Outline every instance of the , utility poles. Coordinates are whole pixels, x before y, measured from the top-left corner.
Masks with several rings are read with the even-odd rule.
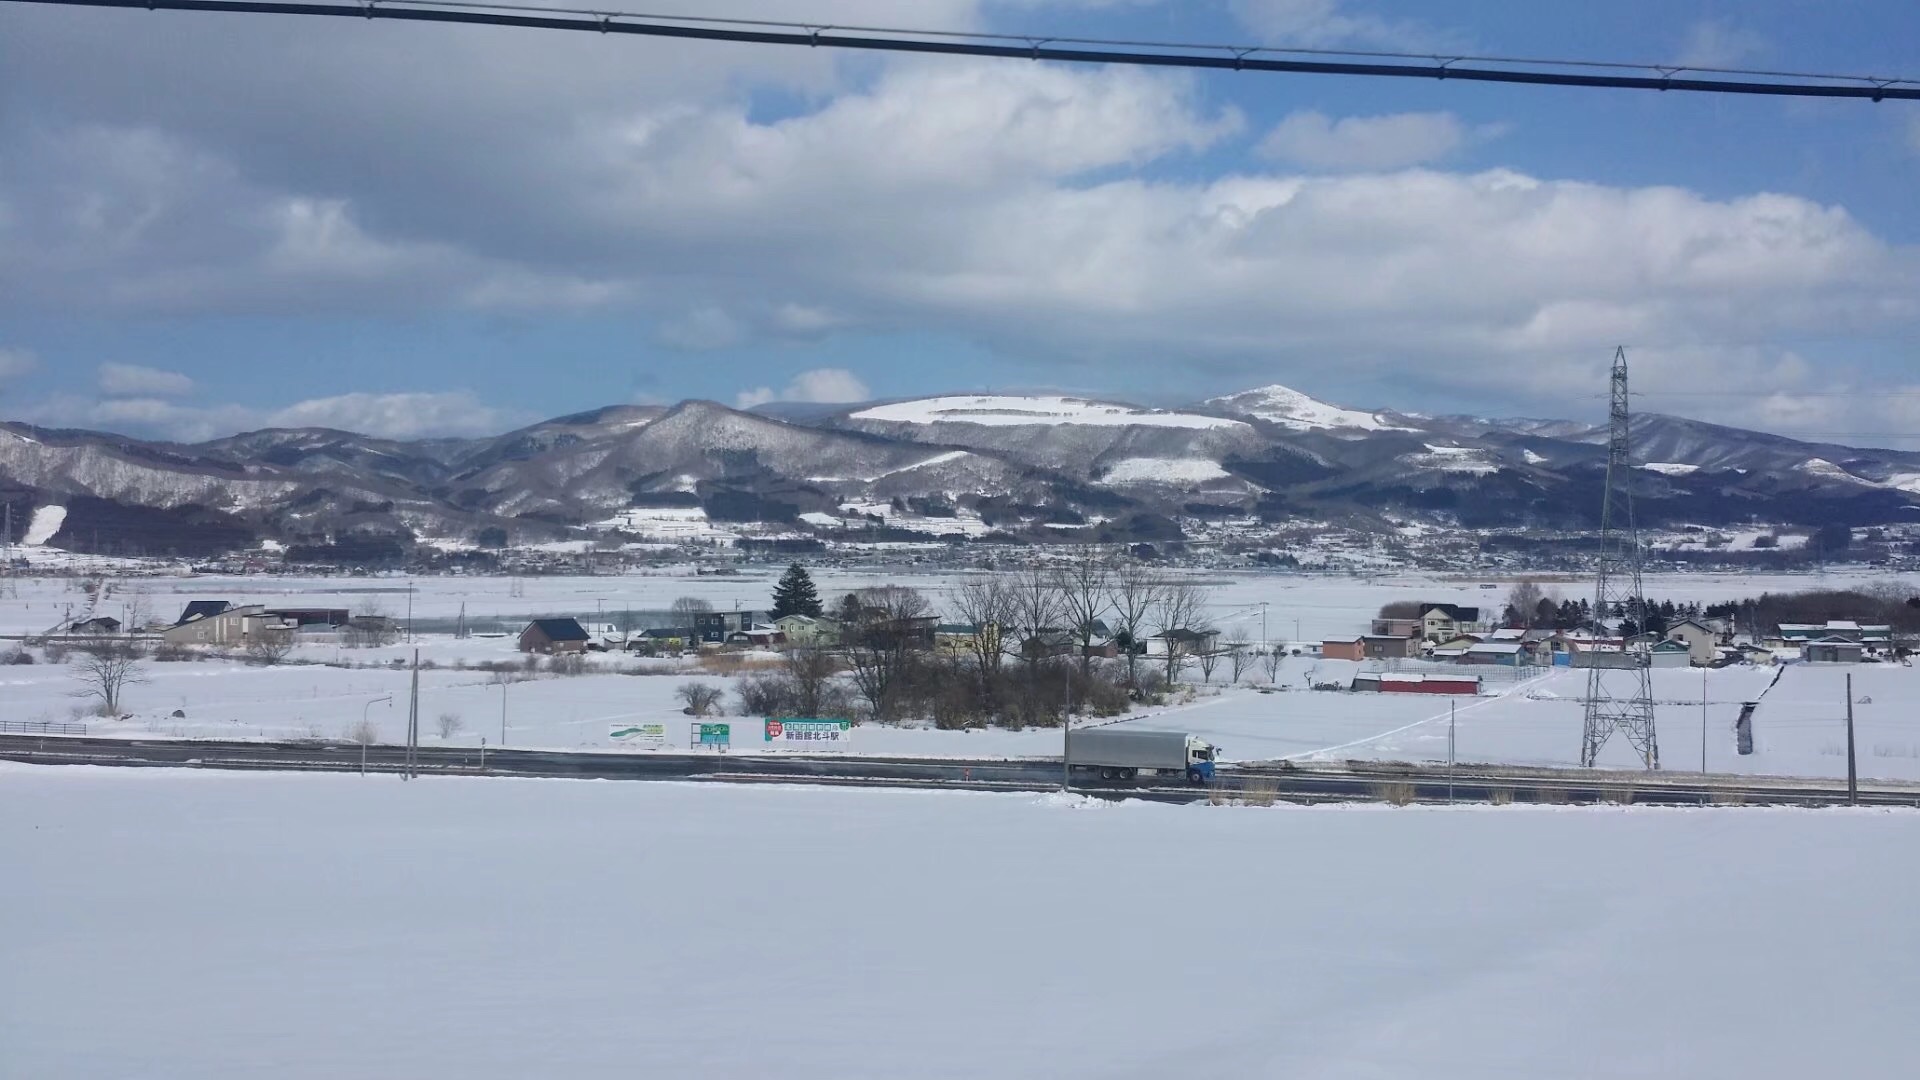
[[[1846,709],[1848,806],[1858,806],[1858,795],[1853,708],[1853,696],[1851,690],[1852,679],[1850,672],[1846,677],[1846,684],[1847,705]]]
[[[1070,743],[1072,716],[1071,711],[1071,665],[1066,665],[1067,679],[1065,686],[1066,693],[1063,705],[1063,759],[1062,792],[1069,792],[1071,785]]]
[[[1647,616],[1643,584],[1643,559],[1634,514],[1631,485],[1635,473],[1630,460],[1630,427],[1627,360],[1623,347],[1616,349],[1611,371],[1609,442],[1595,578],[1594,629],[1599,638],[1609,637],[1604,620],[1616,606],[1633,625],[1635,638],[1645,634]],[[1647,770],[1659,769],[1650,674],[1650,652],[1633,650],[1623,624],[1619,654],[1596,650],[1589,670],[1583,722],[1582,766],[1595,767],[1601,749],[1615,731],[1622,732],[1640,755]]]
[[[393,694],[388,694],[382,697],[377,697],[370,700],[363,705],[363,723],[356,739],[360,742],[360,776],[365,777],[367,770],[369,722],[368,714],[371,704],[385,702],[392,706]]]
[[[1071,715],[1063,715],[1063,760],[1062,789],[1063,793],[1070,792],[1071,784],[1070,746],[1071,724]]]
[[[410,645],[414,642],[414,621],[413,614],[414,582],[410,579],[407,585],[407,640]]]
[[[1455,722],[1456,702],[1449,701],[1448,755],[1448,804],[1452,805],[1454,801],[1454,777],[1456,757]]]
[[[1261,647],[1264,649],[1267,645],[1268,640],[1267,621],[1267,611],[1268,603],[1262,600],[1259,604],[1261,611]]]
[[[509,682],[504,672],[502,674],[502,680],[500,684],[502,693],[500,746],[504,747],[508,744],[506,736],[508,719],[507,689]]]
[[[1708,709],[1707,679],[1710,669],[1703,668],[1702,673],[1701,720],[1701,771],[1704,776],[1707,772],[1707,743]]]
[[[415,648],[413,658],[411,685],[409,723],[405,759],[406,763],[404,777],[409,780],[417,776],[416,769],[419,728],[419,685],[418,670],[419,650]]]

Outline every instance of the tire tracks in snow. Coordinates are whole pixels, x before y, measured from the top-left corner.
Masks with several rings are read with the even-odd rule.
[[[1550,677],[1551,672],[1516,682],[1498,694],[1478,698],[1471,704],[1462,708],[1456,708],[1383,732],[1332,746],[1282,755],[1274,760],[1288,761],[1308,758],[1324,754],[1330,754],[1373,743],[1446,719],[1451,714],[1457,717],[1460,713],[1469,712],[1503,700],[1524,688],[1532,685],[1542,679]]]

